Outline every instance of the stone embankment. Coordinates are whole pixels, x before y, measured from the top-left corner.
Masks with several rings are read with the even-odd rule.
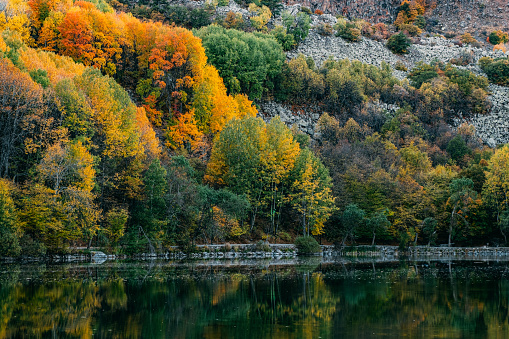
[[[435,258],[460,259],[500,259],[509,260],[509,247],[438,247],[416,246],[409,249],[410,256],[417,258]]]
[[[462,260],[485,259],[509,260],[509,247],[444,247],[412,246],[402,253],[397,246],[362,246],[344,247],[338,250],[329,245],[324,251],[325,255],[344,257],[382,257],[391,259],[400,257],[398,255],[404,255],[414,259],[449,259]]]

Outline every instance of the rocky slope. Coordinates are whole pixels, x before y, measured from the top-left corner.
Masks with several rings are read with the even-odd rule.
[[[446,32],[450,31],[457,32],[470,31],[472,32],[481,31],[488,28],[499,28],[509,30],[509,4],[508,0],[434,0],[428,2],[433,4],[426,14],[428,21],[435,30],[441,32]],[[374,22],[387,22],[392,23],[397,15],[397,9],[401,2],[400,0],[286,0],[286,4],[290,5],[299,4],[308,7],[313,11],[319,9],[325,12],[335,15],[340,14],[350,18],[360,18]]]
[[[419,44],[415,44],[411,47],[408,55],[399,56],[392,53],[380,42],[363,38],[361,42],[355,43],[350,43],[339,37],[329,36],[322,36],[312,30],[307,38],[294,50],[287,54],[289,59],[294,58],[301,54],[312,57],[318,66],[329,58],[358,60],[362,62],[378,66],[384,61],[394,66],[398,61],[403,62],[410,70],[419,60],[428,63],[434,60],[448,62],[462,53],[472,54],[472,62],[464,67],[477,74],[483,74],[476,62],[483,56],[498,57],[505,55],[500,51],[494,52],[479,48],[465,47],[459,47],[450,40],[438,37],[422,38]],[[473,117],[467,122],[475,126],[477,134],[485,143],[493,147],[497,144],[509,142],[509,88],[494,85],[490,85],[490,99],[493,104],[491,112],[487,115]],[[296,123],[303,130],[309,133],[314,112],[304,112],[298,115],[287,113],[282,118],[291,117],[285,121],[291,124]],[[261,106],[265,115],[270,116],[285,109],[281,108],[272,110],[270,106]],[[398,78],[402,79],[406,76],[405,72],[393,71]],[[295,116],[303,116],[300,120],[295,121]],[[392,103],[380,103],[380,105],[387,105]],[[457,125],[465,121],[458,120]]]

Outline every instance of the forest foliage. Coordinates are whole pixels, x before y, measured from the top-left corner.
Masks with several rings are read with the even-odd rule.
[[[187,28],[137,18],[130,14],[115,11],[104,1],[29,0],[8,2],[0,17],[0,237],[5,240],[0,249],[0,256],[38,255],[64,253],[75,247],[101,246],[126,253],[163,251],[176,244],[190,251],[196,243],[289,239],[296,235],[320,237],[339,244],[381,241],[400,244],[444,242],[467,244],[488,241],[505,244],[509,222],[504,180],[507,146],[494,150],[483,146],[468,123],[452,128],[458,119],[489,112],[488,80],[463,69],[439,62],[417,64],[403,81],[394,77],[388,63],[377,67],[350,60],[328,60],[317,68],[312,59],[301,56],[287,62],[284,52],[306,37],[310,27],[309,14],[301,11],[295,17],[283,11],[283,25],[264,33],[269,13],[280,10],[277,1],[250,5],[258,18],[252,23],[258,31],[248,32],[233,28],[236,17],[230,18],[231,28],[191,18],[199,13],[172,16],[174,22]],[[286,101],[305,109],[311,103],[321,111],[314,140],[276,118],[263,120],[252,100]],[[362,34],[381,35],[384,27],[359,22],[337,28],[354,42]],[[480,59],[480,65],[493,83],[504,84],[504,60]],[[400,26],[419,25],[421,12],[416,1],[408,2],[399,13]],[[392,103],[397,109],[390,111],[378,108],[377,103]]]

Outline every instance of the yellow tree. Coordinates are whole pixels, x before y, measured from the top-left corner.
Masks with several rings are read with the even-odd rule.
[[[57,51],[57,47],[59,35],[58,29],[62,22],[64,18],[64,14],[60,12],[51,12],[47,18],[43,22],[37,41],[38,46],[42,49],[46,51]]]
[[[19,238],[20,238],[22,232],[18,222],[14,202],[12,198],[12,193],[13,187],[12,183],[4,179],[0,179],[0,237],[2,240],[2,244],[0,247],[0,256],[6,257],[7,256],[16,256],[20,254]]]
[[[307,148],[302,150],[296,164],[293,175],[294,181],[292,185],[293,192],[292,203],[295,209],[300,215],[300,219],[304,236],[315,235],[319,235],[323,233],[323,227],[325,223],[335,209],[334,203],[335,199],[332,194],[332,181],[329,175],[328,170],[314,154]]]
[[[64,144],[58,143],[48,148],[41,162],[38,166],[38,171],[44,183],[52,188],[52,199],[59,202],[55,204],[65,216],[62,221],[66,236],[68,240],[72,240],[85,239],[90,240],[96,233],[98,229],[99,213],[98,209],[94,202],[95,196],[92,192],[95,184],[95,171],[93,167],[94,163],[93,158],[86,148],[79,141]]]
[[[193,101],[192,105],[198,126],[203,133],[208,133],[210,132],[214,134],[220,132],[226,123],[234,118],[241,118],[245,116],[256,116],[257,111],[250,100],[244,95],[237,95],[233,97],[228,95],[224,83],[217,70],[212,66],[207,65],[204,69],[203,74],[203,79],[195,85]]]
[[[267,197],[270,208],[271,232],[276,234],[279,225],[283,203],[287,200],[285,196],[289,194],[290,187],[284,187],[288,182],[288,176],[293,169],[300,152],[300,146],[294,138],[292,133],[281,120],[279,115],[270,121],[266,128],[267,138],[267,147],[264,156],[266,163],[269,176],[269,181],[267,191],[271,193]]]
[[[30,9],[25,1],[21,0],[9,0],[6,4],[4,9],[0,13],[0,32],[4,30],[9,30],[13,32],[17,32],[21,38],[23,42],[31,45],[33,41],[30,34],[30,22],[29,18]]]
[[[497,221],[499,224],[501,233],[507,243],[507,228],[504,221],[507,219],[507,214],[509,210],[509,146],[505,146],[496,150],[495,153],[488,162],[488,169],[486,173],[486,179],[483,190],[483,197],[487,202],[496,207],[497,215]]]

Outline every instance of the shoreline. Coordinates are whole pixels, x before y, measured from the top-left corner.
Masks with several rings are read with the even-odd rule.
[[[180,251],[175,247],[163,253],[142,253],[134,255],[116,254],[107,254],[99,249],[74,254],[52,255],[37,257],[0,258],[0,263],[35,263],[39,262],[46,263],[91,263],[100,264],[108,261],[133,260],[137,261],[166,260],[181,260],[211,262],[253,260],[284,260],[300,258],[294,244],[266,244],[262,246],[254,244],[221,244],[219,245],[199,245],[196,252],[186,253]],[[385,261],[398,260],[403,257],[412,260],[509,260],[509,247],[441,247],[413,246],[401,252],[398,246],[380,245],[371,246],[367,245],[348,246],[338,249],[332,245],[321,245],[322,251],[311,256],[326,258],[332,260],[370,258]]]

